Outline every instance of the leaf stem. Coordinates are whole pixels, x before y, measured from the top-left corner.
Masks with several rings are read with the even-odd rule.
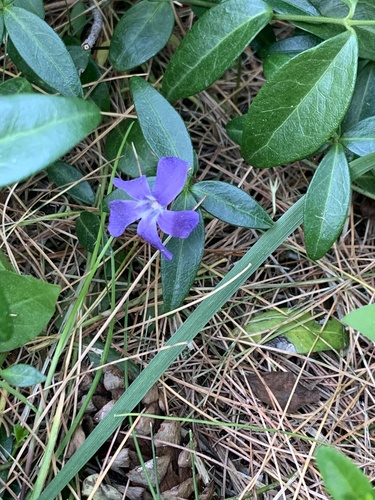
[[[273,20],[285,21],[296,22],[304,22],[316,24],[333,24],[340,25],[345,27],[350,26],[375,26],[375,20],[356,20],[345,18],[338,18],[318,16],[289,15],[283,14],[274,14]]]

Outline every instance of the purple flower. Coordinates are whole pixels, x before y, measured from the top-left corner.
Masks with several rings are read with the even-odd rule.
[[[137,234],[159,250],[167,259],[171,259],[172,255],[163,244],[158,234],[157,224],[165,234],[180,238],[187,238],[198,223],[199,219],[198,213],[192,210],[178,211],[171,211],[166,208],[182,190],[187,179],[188,163],[176,157],[162,157],[158,163],[155,183],[151,191],[145,175],[133,180],[123,181],[115,177],[114,184],[117,188],[124,190],[133,200],[116,200],[109,202],[110,213],[108,230],[111,236],[116,237],[120,236],[130,224],[140,219],[137,230]]]

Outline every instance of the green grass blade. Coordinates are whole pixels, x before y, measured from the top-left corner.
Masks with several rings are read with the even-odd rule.
[[[169,340],[146,368],[130,386],[108,414],[100,423],[47,487],[42,494],[38,496],[38,500],[49,500],[57,495],[79,471],[111,435],[122,422],[125,417],[119,417],[119,413],[130,413],[147,392],[170,366],[177,357],[202,329],[213,316],[257,269],[286,239],[302,223],[303,197],[278,220],[273,227],[260,237],[258,241],[232,269],[226,276],[204,300]]]

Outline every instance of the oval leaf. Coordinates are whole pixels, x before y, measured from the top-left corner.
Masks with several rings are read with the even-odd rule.
[[[34,385],[42,382],[46,380],[46,377],[33,367],[25,364],[18,364],[5,369],[0,371],[0,375],[11,385],[21,387],[26,387]]]
[[[80,243],[87,251],[92,252],[94,251],[98,238],[102,239],[104,243],[107,241],[107,237],[105,233],[100,233],[101,226],[99,217],[93,213],[84,211],[86,212],[82,212],[76,222],[76,231],[78,239]],[[106,253],[108,255],[110,252],[109,248]]]
[[[55,306],[60,290],[58,286],[46,283],[30,276],[22,276],[10,271],[0,271],[0,285],[1,289],[9,308],[9,315],[11,322],[12,334],[9,339],[0,339],[0,352],[6,352],[24,345],[35,338],[45,327],[55,311]]]
[[[340,139],[341,144],[342,144],[351,151],[359,156],[364,156],[373,152],[375,152],[375,116],[372,116],[357,123],[344,133]]]
[[[273,221],[264,209],[250,196],[242,190],[223,182],[217,181],[203,181],[194,185],[191,191],[196,198],[198,202],[202,201],[201,205],[204,209],[215,217],[229,224],[243,227],[259,229],[267,229],[272,226]]]
[[[375,63],[370,61],[358,72],[358,74],[352,100],[341,127],[342,131],[347,131],[355,124],[364,119],[375,115]]]
[[[173,255],[172,259],[168,260],[163,257],[161,259],[162,287],[164,306],[164,311],[171,311],[179,307],[188,293],[195,278],[200,265],[204,249],[204,225],[202,216],[199,210],[198,211],[200,218],[199,222],[188,238],[184,239],[176,238],[171,238],[166,246]],[[175,210],[189,210],[194,208],[196,204],[194,197],[189,193],[183,192],[176,200],[172,207]]]
[[[110,162],[119,158],[117,169],[122,172],[131,177],[140,177],[139,166],[141,170],[141,173],[147,176],[155,175],[157,163],[157,159],[144,137],[138,120],[133,120],[129,119],[123,121],[108,134],[105,146],[106,157]],[[122,150],[121,147],[124,138],[131,124],[132,126]],[[136,156],[134,152],[135,148]]]
[[[27,64],[39,77],[51,87],[60,93],[65,96],[83,96],[82,87],[74,64],[63,42],[51,27],[39,17],[33,13],[18,7],[12,6],[4,11],[4,16],[5,26],[10,37],[16,49]]]
[[[370,482],[360,469],[348,458],[334,449],[322,445],[316,452],[316,461],[323,478],[324,484],[326,488],[334,500],[371,500],[375,499],[375,492]]]
[[[93,205],[95,201],[95,195],[89,183],[83,179],[82,173],[73,166],[61,161],[55,162],[55,164],[48,168],[48,177],[59,187],[66,187],[70,184],[75,184],[66,191],[74,200],[75,200],[86,205]]]
[[[191,167],[194,163],[193,149],[190,138],[184,123],[180,116],[164,97],[163,97],[148,83],[140,77],[132,77],[130,80],[130,86],[140,125],[144,136],[147,142],[159,159],[164,156],[175,156],[188,162]]]
[[[329,249],[340,234],[349,210],[350,196],[351,189],[349,168],[345,154],[342,146],[338,144],[331,148],[318,167],[310,184],[305,198],[304,211],[304,225],[305,243],[308,256],[312,259],[316,260],[324,256]]]
[[[347,325],[357,330],[375,343],[375,304],[370,304],[372,305],[367,305],[353,311],[347,315],[342,318],[342,322]]]
[[[272,16],[272,12],[268,5],[260,0],[245,3],[241,0],[229,0],[212,8],[194,24],[193,28],[187,34],[173,56],[168,66],[163,79],[163,94],[171,101],[192,95],[207,88],[223,74],[262,28],[268,23]]]
[[[77,98],[69,98],[31,94],[21,94],[14,96],[0,97],[0,186],[5,186],[23,179],[50,165],[69,150],[92,131],[99,123],[101,118],[99,110],[95,105]]]
[[[246,115],[241,115],[236,117],[229,122],[227,123],[226,128],[228,135],[232,140],[234,142],[240,145],[242,141],[243,134],[243,130],[245,126],[246,120],[247,120]]]
[[[30,83],[24,78],[20,77],[16,77],[6,81],[0,84],[0,96],[12,95],[16,94],[25,93],[31,93],[34,91]]]
[[[307,0],[267,0],[269,5],[277,12],[284,14],[300,15],[304,15],[321,16],[320,12]]]
[[[14,0],[13,5],[14,3],[14,6],[22,8],[28,11],[33,13],[42,19],[44,19],[45,15],[44,9],[43,0]]]
[[[268,311],[257,316],[245,325],[244,329],[252,339],[257,338],[263,333],[275,332],[272,338],[282,335],[293,345],[295,352],[302,354],[331,350],[339,350],[345,348],[349,343],[349,339],[348,335],[338,320],[334,318],[328,320],[323,329],[321,325],[311,317],[310,313],[302,313],[297,310],[291,311],[287,309],[281,309],[278,311]]]
[[[259,92],[249,110],[242,140],[242,154],[248,163],[263,168],[271,167],[297,160],[313,153],[332,135],[339,125],[349,104],[355,83],[357,60],[357,43],[355,34],[347,32],[323,43],[295,57],[281,67],[272,80],[267,81]]]
[[[150,2],[147,0],[143,0],[129,9],[122,17],[115,29],[111,42],[109,53],[109,58],[114,68],[120,71],[127,71],[142,64],[160,51],[166,44],[171,35],[174,24],[174,16],[172,6],[167,2]]]

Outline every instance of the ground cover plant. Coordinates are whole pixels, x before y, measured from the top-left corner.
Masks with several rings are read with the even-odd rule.
[[[0,494],[2,498],[187,498],[374,498],[374,329],[375,97],[375,6],[366,1],[272,0],[172,3],[167,2],[55,1],[1,0],[0,7],[1,74],[0,93],[0,175],[2,220],[0,258],[0,345],[1,361]]]

